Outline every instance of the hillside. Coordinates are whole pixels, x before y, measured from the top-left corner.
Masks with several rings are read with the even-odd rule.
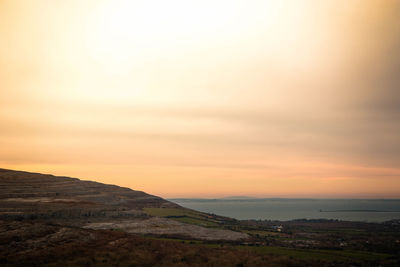
[[[176,204],[153,195],[113,185],[108,185],[91,181],[83,181],[76,178],[54,176],[52,175],[0,169],[0,219],[13,220],[32,220],[50,222],[65,225],[96,229],[117,229],[132,233],[177,236],[208,240],[232,240],[247,239],[247,234],[221,229],[208,228],[203,226],[217,226],[223,220],[233,220],[218,216],[214,216],[183,208]]]
[[[69,217],[100,216],[125,216],[140,215],[143,208],[148,207],[158,208],[165,207],[179,207],[178,205],[158,197],[141,192],[113,185],[108,185],[96,182],[88,181],[83,181],[76,178],[54,176],[45,174],[33,173],[0,169],[0,213],[2,217],[7,216],[20,215],[24,216],[61,217],[64,215]]]
[[[292,221],[248,220],[239,221],[234,219],[184,208],[174,203],[146,193],[125,188],[67,177],[0,169],[0,266],[58,265],[77,266],[108,266],[112,265],[129,266],[205,266],[350,266],[398,266],[400,262],[400,225],[398,221],[392,221],[380,224],[376,223],[351,222],[331,220],[296,220]]]

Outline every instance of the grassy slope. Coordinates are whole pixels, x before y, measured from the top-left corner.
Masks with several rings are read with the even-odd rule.
[[[218,227],[220,221],[216,220],[213,216],[203,213],[188,209],[182,208],[144,208],[143,211],[147,214],[151,216],[155,216],[167,218],[186,223],[209,227]]]

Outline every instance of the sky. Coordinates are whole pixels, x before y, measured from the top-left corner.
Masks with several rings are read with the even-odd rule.
[[[164,197],[218,197],[241,195],[261,197],[370,198],[400,198],[400,1],[394,0],[239,0],[203,1],[165,0],[156,1],[0,0],[0,167],[4,168],[69,176],[128,187]]]

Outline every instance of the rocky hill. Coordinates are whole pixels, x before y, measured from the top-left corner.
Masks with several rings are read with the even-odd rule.
[[[213,216],[184,208],[174,203],[146,193],[112,185],[108,185],[91,181],[83,181],[76,178],[54,176],[52,175],[0,169],[0,219],[9,220],[31,220],[64,225],[82,227],[89,229],[117,229],[131,233],[178,236],[207,240],[238,240],[248,238],[247,234],[221,229],[217,229],[203,226],[217,226],[222,224],[224,220],[233,220],[217,216]]]
[[[159,208],[166,207],[179,207],[178,205],[156,196],[150,195],[140,191],[136,191],[126,188],[89,181],[83,181],[76,178],[54,176],[52,175],[0,169],[0,217],[14,216],[35,217],[70,217],[135,216],[142,214],[141,210],[145,207]]]

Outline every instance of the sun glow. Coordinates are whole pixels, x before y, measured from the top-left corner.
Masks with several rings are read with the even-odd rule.
[[[85,72],[84,79],[73,86],[63,98],[73,98],[90,102],[95,101],[146,104],[174,105],[178,103],[188,104],[195,96],[197,103],[210,103],[209,95],[216,93],[214,88],[221,78],[214,74],[214,69],[225,69],[237,64],[238,58],[243,65],[250,61],[265,61],[276,70],[283,72],[291,71],[300,73],[321,63],[324,59],[322,47],[326,38],[316,39],[313,33],[323,26],[307,18],[315,12],[310,2],[301,2],[267,1],[254,1],[247,3],[240,1],[183,1],[179,0],[165,1],[135,1],[122,0],[98,2],[83,20],[81,33],[84,51],[80,51],[87,59],[80,67]],[[218,91],[229,99],[231,94],[241,94],[236,84],[219,86]],[[274,80],[270,78],[270,84],[279,87]],[[207,77],[202,77],[201,72],[210,72]]]
[[[228,1],[219,1],[211,6],[207,1],[196,2],[192,1],[133,1],[124,0],[120,1],[107,1],[97,7],[89,18],[86,27],[86,40],[90,47],[91,56],[98,62],[109,66],[110,70],[119,73],[143,60],[144,53],[149,61],[153,58],[147,52],[157,50],[155,55],[173,51],[177,53],[182,52],[180,45],[195,44],[199,42],[204,42],[205,35],[209,38],[217,37],[223,30],[237,21],[240,9]],[[223,7],[226,12],[218,12]]]

